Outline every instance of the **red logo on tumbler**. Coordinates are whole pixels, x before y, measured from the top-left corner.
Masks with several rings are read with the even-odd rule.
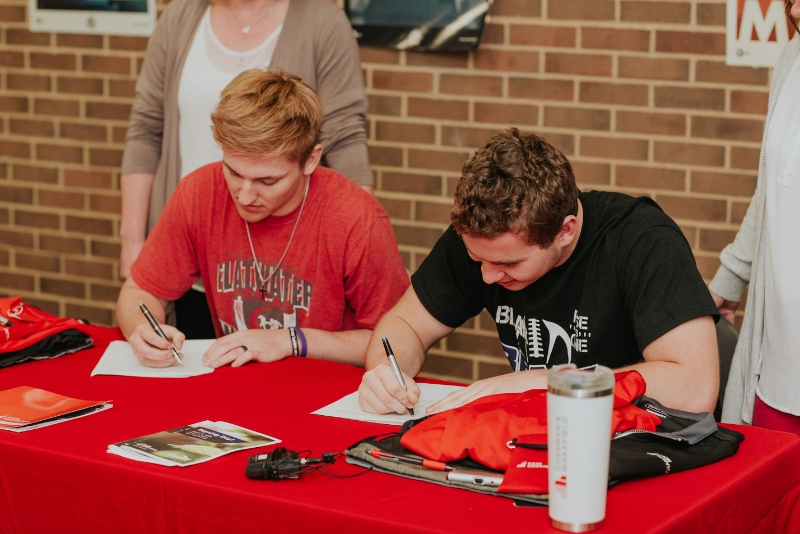
[[[567,483],[567,479],[565,475],[562,475],[555,483],[556,489],[562,497],[562,498],[566,499]]]

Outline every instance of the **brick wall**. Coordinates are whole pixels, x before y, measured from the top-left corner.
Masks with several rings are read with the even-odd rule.
[[[719,250],[733,238],[754,190],[759,146],[767,103],[769,70],[725,66],[725,0],[495,0],[484,44],[479,52],[464,54],[427,54],[362,48],[361,55],[370,103],[369,142],[378,196],[392,219],[406,264],[413,272],[446,226],[452,194],[463,161],[496,130],[513,125],[543,134],[571,159],[582,189],[606,189],[653,197],[680,224],[694,250],[701,273],[709,279],[717,268]],[[118,287],[119,171],[126,123],[146,39],[27,32],[25,0],[0,0],[0,67],[0,294],[19,294],[50,312],[111,324]],[[485,313],[467,323],[431,350],[424,372],[469,381],[508,371],[491,318]]]

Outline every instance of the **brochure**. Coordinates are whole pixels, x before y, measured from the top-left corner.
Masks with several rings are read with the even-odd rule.
[[[188,466],[207,461],[232,452],[280,443],[278,439],[222,421],[203,421],[197,423],[109,445],[107,452],[130,459],[167,466]]]
[[[95,401],[75,399],[37,388],[26,386],[21,386],[10,390],[0,391],[0,429],[16,432],[21,432],[43,427],[99,412],[111,408],[110,401]]]

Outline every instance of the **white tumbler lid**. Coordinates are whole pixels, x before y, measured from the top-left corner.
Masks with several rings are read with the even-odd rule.
[[[548,392],[556,395],[577,398],[587,398],[607,396],[613,394],[615,380],[612,370],[604,366],[598,365],[592,370],[578,370],[574,364],[566,364],[552,367],[548,374]]]

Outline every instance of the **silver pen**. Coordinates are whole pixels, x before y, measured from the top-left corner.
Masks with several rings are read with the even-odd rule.
[[[158,324],[153,317],[143,302],[138,305],[152,327],[156,333],[164,339],[168,341],[169,340]],[[173,356],[178,364],[183,364],[179,356],[178,352],[173,344],[171,348]]]
[[[455,481],[469,483],[475,485],[497,487],[503,482],[503,476],[499,474],[495,475],[458,471],[453,470],[448,472],[446,476],[448,481]]]
[[[388,340],[386,336],[382,336],[382,340],[384,348],[393,370],[395,375],[403,388],[403,389],[407,391],[407,387],[396,359],[390,346]],[[413,416],[414,412],[413,408],[408,408],[409,414]]]

